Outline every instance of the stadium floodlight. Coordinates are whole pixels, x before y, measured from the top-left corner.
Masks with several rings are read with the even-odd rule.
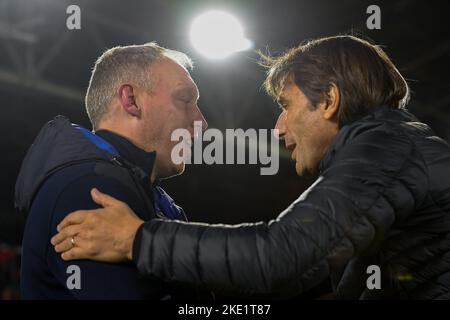
[[[237,19],[228,13],[214,10],[215,11],[209,11],[198,16],[193,22],[190,29],[190,36],[192,44],[196,50],[205,56],[212,59],[222,59],[229,56],[233,53],[250,49],[252,45],[251,41],[245,38],[242,26]]]

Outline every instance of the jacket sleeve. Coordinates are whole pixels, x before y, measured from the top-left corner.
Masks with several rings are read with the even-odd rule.
[[[379,242],[393,225],[404,220],[425,197],[427,186],[427,174],[425,166],[408,136],[383,130],[372,130],[358,136],[335,153],[332,163],[306,191],[273,221],[238,225],[213,225],[155,220],[143,224],[136,234],[133,250],[133,258],[141,273],[171,280],[204,285],[218,292],[223,291],[244,294],[260,294],[295,295],[314,286],[329,275],[330,270],[345,266],[349,260],[370,248],[374,243]]]

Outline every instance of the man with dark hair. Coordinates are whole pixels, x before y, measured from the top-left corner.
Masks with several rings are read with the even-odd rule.
[[[92,197],[103,209],[73,212],[59,226],[59,232],[51,241],[66,261],[78,258],[113,262],[133,260],[142,274],[155,276],[163,279],[203,285],[216,290],[247,294],[298,295],[330,276],[335,297],[343,299],[410,298],[421,299],[450,299],[450,146],[405,109],[409,96],[409,90],[405,80],[381,48],[353,36],[339,36],[310,41],[276,58],[264,57],[263,64],[269,68],[265,89],[280,103],[282,109],[276,127],[295,161],[297,174],[316,173],[319,178],[274,221],[229,226],[174,222],[159,220],[144,222],[135,216],[126,204],[92,189]],[[68,240],[75,235],[83,239],[74,246]]]

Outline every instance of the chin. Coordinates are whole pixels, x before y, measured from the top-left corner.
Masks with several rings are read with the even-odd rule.
[[[180,175],[184,173],[185,169],[185,164],[184,162],[182,163],[181,164],[177,166],[177,170],[178,168],[176,175]]]
[[[175,176],[183,174],[185,170],[185,164],[183,161],[181,164],[175,165],[172,171],[173,171],[171,176]]]
[[[302,177],[305,173],[305,172],[304,168],[299,165],[296,164],[295,169],[298,176]]]
[[[318,170],[309,168],[298,163],[296,163],[296,172],[298,176],[308,179],[313,178],[317,176]]]
[[[185,164],[183,163],[181,164],[175,165],[166,171],[166,172],[163,177],[159,178],[163,180],[183,174],[185,169]]]

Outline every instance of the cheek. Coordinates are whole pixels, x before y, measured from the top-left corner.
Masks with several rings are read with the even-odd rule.
[[[292,116],[288,117],[287,121],[286,122],[288,130],[293,138],[294,138],[297,144],[302,140],[304,131],[304,128],[302,120],[298,115],[293,114]]]

